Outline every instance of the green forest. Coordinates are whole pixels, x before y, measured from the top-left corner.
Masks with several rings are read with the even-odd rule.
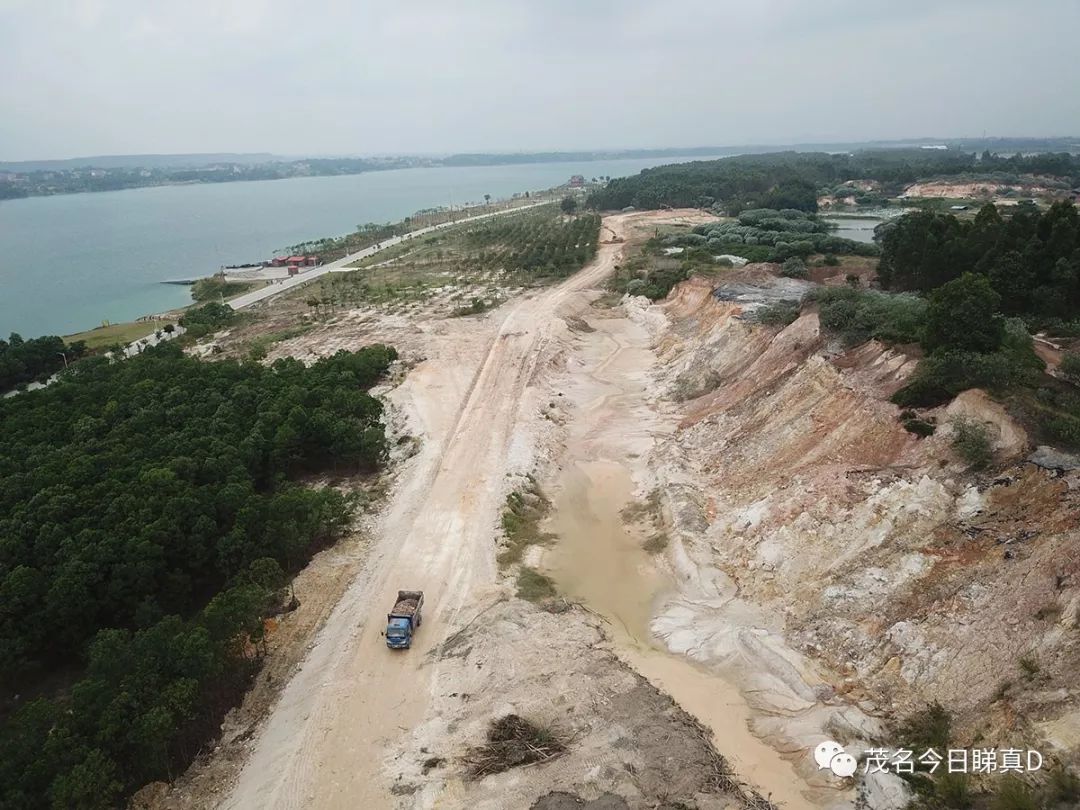
[[[1005,157],[948,150],[893,149],[840,154],[784,152],[758,155],[744,155],[716,160],[675,164],[646,169],[637,175],[612,180],[606,187],[592,192],[587,205],[598,210],[621,209],[628,206],[645,209],[665,207],[719,207],[734,216],[746,208],[796,209],[815,213],[819,192],[849,180],[874,180],[898,188],[924,178],[991,173],[1005,182],[1019,174],[1036,174],[1065,179],[1064,185],[1080,186],[1080,156],[1063,153]]]
[[[47,388],[0,401],[0,675],[4,684],[0,751],[0,806],[7,808],[111,808],[144,783],[179,772],[213,733],[256,669],[263,617],[280,605],[285,576],[341,533],[349,522],[352,500],[333,487],[303,485],[300,479],[316,474],[346,475],[374,471],[387,453],[380,403],[367,393],[397,355],[384,345],[336,354],[306,367],[296,359],[277,360],[270,368],[252,362],[203,362],[167,343],[121,362],[88,357]]]
[[[10,390],[26,383],[42,380],[65,367],[68,363],[85,355],[87,350],[82,340],[68,345],[59,336],[47,336],[26,340],[16,333],[12,333],[7,341],[0,339],[0,393]]]
[[[1045,364],[1034,351],[1032,331],[1043,330],[1067,340],[1080,336],[1080,218],[1072,203],[1061,202],[1042,210],[1031,204],[1015,205],[1007,218],[989,204],[968,222],[948,214],[916,211],[878,228],[882,253],[877,274],[882,291],[846,287],[817,289],[804,303],[818,306],[822,326],[852,344],[871,338],[899,344],[920,344],[923,354],[915,373],[892,399],[903,407],[931,407],[943,404],[966,388],[986,388],[1008,404],[1038,439],[1069,448],[1080,448],[1080,357],[1066,351],[1059,376],[1045,374]]]
[[[1042,212],[1032,203],[1018,204],[1006,220],[992,203],[985,205],[971,221],[961,220],[951,214],[926,211],[913,212],[881,227],[882,258],[877,273],[883,289],[928,292],[971,271],[987,278],[1001,299],[1001,313],[1025,317],[1035,328],[1080,318],[1080,218],[1074,205],[1061,201]]]

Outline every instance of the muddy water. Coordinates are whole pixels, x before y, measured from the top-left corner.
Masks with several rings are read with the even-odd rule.
[[[749,731],[751,712],[738,689],[718,675],[700,668],[686,658],[668,653],[654,642],[648,628],[654,603],[675,587],[665,569],[642,547],[643,533],[629,528],[622,512],[636,497],[652,489],[645,458],[656,436],[670,429],[674,421],[650,407],[646,394],[649,370],[654,361],[645,328],[622,317],[587,318],[597,332],[584,335],[566,385],[566,395],[576,409],[559,478],[555,486],[550,530],[560,538],[545,554],[543,566],[563,593],[607,618],[616,654],[712,730],[717,749],[730,761],[741,779],[788,810],[810,810],[816,806],[801,794],[808,787],[788,761]]]

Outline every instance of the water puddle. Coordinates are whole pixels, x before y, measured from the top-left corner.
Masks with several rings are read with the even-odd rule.
[[[606,460],[567,461],[558,483],[550,529],[560,538],[545,555],[544,568],[568,598],[581,602],[610,621],[609,632],[620,657],[714,732],[714,744],[733,766],[739,778],[787,810],[813,810],[817,807],[803,796],[801,790],[808,787],[788,761],[749,731],[750,710],[738,689],[718,675],[699,668],[688,659],[668,653],[653,642],[648,629],[653,604],[671,590],[674,584],[641,546],[642,539],[629,532],[620,513],[630,503],[635,487],[629,471],[619,463]]]

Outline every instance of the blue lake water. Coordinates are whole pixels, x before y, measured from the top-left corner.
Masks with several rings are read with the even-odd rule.
[[[624,177],[651,166],[682,161],[679,157],[479,167],[406,169],[347,176],[159,187],[123,191],[42,197],[0,202],[0,335],[66,334],[99,325],[104,320],[119,322],[191,303],[188,288],[159,282],[211,274],[222,265],[264,259],[277,249],[311,239],[345,234],[361,223],[396,221],[424,208],[481,201],[485,193],[497,199],[564,183],[571,175]]]

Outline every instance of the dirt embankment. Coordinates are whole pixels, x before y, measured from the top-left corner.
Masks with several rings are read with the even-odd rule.
[[[1040,196],[1055,193],[1053,189],[1045,185],[1046,181],[1033,177],[1018,183],[998,183],[991,181],[959,182],[935,181],[920,182],[907,187],[899,197],[904,198],[986,199],[1008,192],[1021,193],[1031,196]]]
[[[742,319],[746,301],[718,301],[711,283],[693,279],[678,287],[661,307],[668,321],[650,320],[661,359],[657,382],[681,403],[681,428],[652,454],[673,539],[667,555],[680,574],[680,591],[661,608],[652,626],[672,648],[734,676],[757,701],[756,731],[784,750],[804,750],[830,733],[845,742],[888,743],[887,721],[936,699],[955,713],[958,736],[965,742],[1048,745],[1041,732],[1056,717],[1055,739],[1078,739],[1075,728],[1080,692],[1072,675],[1080,664],[1080,476],[1059,476],[1022,462],[1027,439],[1000,407],[973,391],[934,415],[944,427],[927,440],[905,432],[887,398],[913,370],[913,360],[874,342],[846,352],[830,343],[811,312],[784,328],[756,326]],[[966,471],[951,450],[948,419],[963,412],[991,424],[998,452],[992,472],[977,476]],[[1054,752],[1067,760],[1076,749]]]

